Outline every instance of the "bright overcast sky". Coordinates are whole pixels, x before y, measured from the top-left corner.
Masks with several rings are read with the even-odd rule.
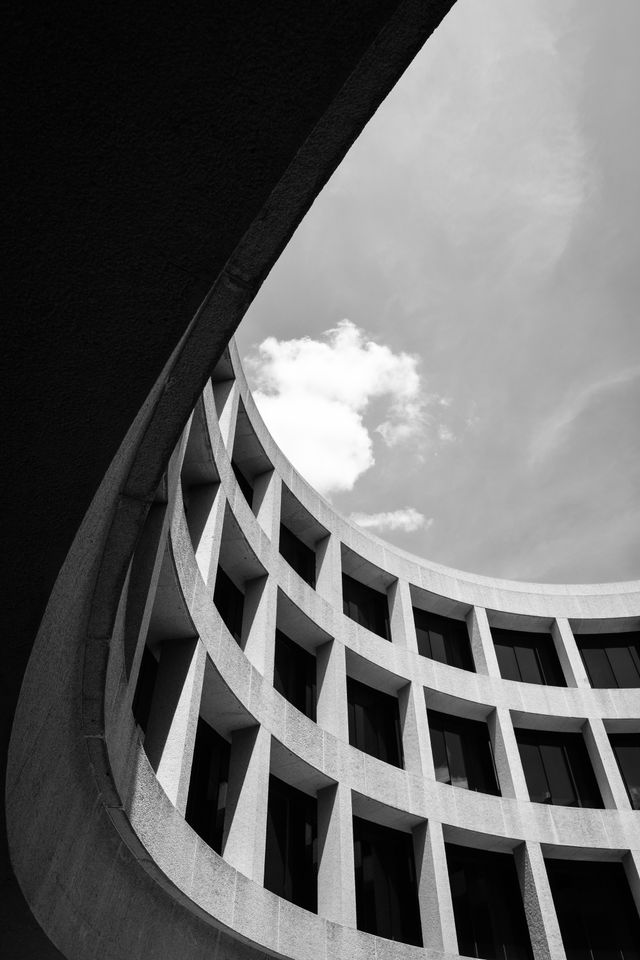
[[[343,512],[394,544],[438,562],[490,575],[526,580],[592,582],[640,577],[640,191],[640,3],[635,0],[460,0],[369,124],[303,222],[242,323],[237,338],[265,420],[294,465]]]

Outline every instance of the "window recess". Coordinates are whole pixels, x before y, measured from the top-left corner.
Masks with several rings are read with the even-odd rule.
[[[275,894],[312,912],[317,912],[317,876],[318,858],[317,835],[317,800],[272,775],[269,778],[269,785],[264,886]]]
[[[538,730],[515,729],[516,737],[530,798],[534,802],[565,806],[599,808],[604,806],[582,734],[578,733],[561,733]]]
[[[500,794],[494,763],[492,747],[486,722],[463,719],[428,709],[428,716],[436,779],[441,782],[466,789],[496,795]]]
[[[419,653],[424,656],[446,664],[470,671],[475,671],[467,630],[465,622],[431,613],[414,607],[413,612]]]
[[[505,679],[514,680],[523,682],[565,687],[566,684],[551,635],[544,633],[533,633],[522,631],[508,630],[491,627],[492,634],[501,675]]]
[[[206,843],[217,853],[221,853],[228,783],[230,744],[199,716],[196,735],[185,819]]]
[[[343,613],[356,622],[385,639],[390,640],[389,616],[387,596],[343,573],[342,577],[343,599]]]
[[[592,686],[596,688],[640,688],[640,631],[623,633],[592,635],[577,635],[576,641]]]
[[[357,925],[358,929],[389,939],[422,946],[422,939],[412,835],[355,817],[353,822]]]
[[[365,752],[397,767],[403,767],[403,758],[398,701],[395,697],[372,688],[348,676],[347,681],[349,741],[352,745]]]
[[[640,810],[640,733],[621,733],[608,735],[633,809]]]
[[[316,720],[316,657],[302,648],[280,630],[276,629],[274,676],[274,688],[299,710],[312,720]]]
[[[234,583],[219,564],[217,571],[213,599],[216,607],[227,628],[238,644],[241,642],[244,601],[244,594]]]
[[[316,578],[316,556],[315,551],[301,540],[282,523],[280,523],[279,552],[287,562],[298,574],[304,580],[313,588],[315,588]]]

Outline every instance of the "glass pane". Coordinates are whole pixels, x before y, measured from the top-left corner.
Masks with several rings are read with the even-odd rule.
[[[452,785],[468,789],[468,782],[464,758],[462,739],[461,734],[455,731],[447,730],[445,733],[445,741]]]
[[[559,744],[540,743],[540,752],[551,794],[551,803],[560,805],[573,806],[578,805],[578,801],[568,767],[564,748]]]
[[[638,686],[638,677],[634,660],[633,660],[630,648],[626,646],[608,647],[607,653],[611,667],[617,686],[621,688],[633,688]]]
[[[501,675],[504,679],[517,680],[521,679],[518,665],[513,647],[495,642],[495,648]]]
[[[518,740],[518,745],[526,781],[530,797],[533,802],[544,803],[551,803],[551,792],[540,753],[539,747],[535,744]]]
[[[640,734],[620,734],[610,736],[611,741],[630,800],[634,809],[640,809]]]
[[[544,681],[536,652],[532,647],[522,645],[514,648],[517,662],[521,679],[524,682],[542,684]]]
[[[444,734],[443,730],[431,727],[431,740],[436,779],[440,782],[449,784],[451,782]]]
[[[591,683],[594,688],[615,688],[617,685],[607,657],[603,649],[599,648],[585,648],[581,651]]]
[[[432,628],[430,631],[430,637],[432,654],[432,658],[437,661],[443,663],[447,663],[447,656],[445,646],[445,638],[444,634],[441,630]]]

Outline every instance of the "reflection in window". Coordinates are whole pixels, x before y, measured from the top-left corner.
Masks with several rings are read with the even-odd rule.
[[[640,922],[624,871],[622,863],[600,863],[546,859],[546,866],[563,942],[568,960],[640,960]]]
[[[222,567],[218,565],[213,599],[216,607],[229,631],[239,644],[241,640],[244,600],[244,596],[242,592],[225,572]]]
[[[609,737],[633,809],[640,810],[640,734],[636,733],[610,734]]]
[[[422,940],[412,836],[408,834],[355,817],[353,821],[357,922],[358,929],[389,939],[422,946]]]
[[[522,631],[508,630],[491,627],[492,634],[501,675],[505,679],[546,685],[567,686],[564,678],[551,635],[544,633],[531,633]]]
[[[372,688],[351,678],[347,678],[349,742],[359,749],[386,762],[399,767],[403,767],[403,760],[398,703],[397,698]]]
[[[456,620],[413,608],[414,617],[419,653],[423,656],[463,669],[473,671],[474,667],[466,624],[462,621]]]
[[[217,852],[221,854],[228,781],[230,745],[200,717],[198,721],[185,819],[206,843]]]
[[[264,886],[277,895],[313,912],[317,912],[317,869],[318,861],[317,838],[317,803],[316,799],[270,775],[269,784],[267,830],[266,841]]]
[[[531,947],[515,864],[511,854],[481,851],[447,843],[446,850],[459,952],[465,956],[493,960],[532,960]]]
[[[599,808],[603,807],[602,799],[583,738],[580,733],[558,733],[539,730],[516,729],[516,736],[530,798],[534,802],[566,806]]]
[[[314,656],[296,644],[281,631],[276,629],[274,676],[274,688],[300,711],[314,721],[316,717],[316,660]]]
[[[595,688],[631,688],[640,687],[640,632],[624,633],[593,635],[578,635],[576,641],[584,662],[591,684]]]
[[[315,588],[316,578],[316,552],[304,543],[283,524],[280,524],[279,552],[287,562],[310,586]]]
[[[430,710],[428,714],[432,748],[437,781],[468,789],[495,795],[500,794],[496,776],[490,739],[486,723],[472,720],[462,719]]]
[[[388,605],[386,595],[354,579],[343,573],[342,577],[343,597],[343,613],[356,622],[387,640],[390,640]]]

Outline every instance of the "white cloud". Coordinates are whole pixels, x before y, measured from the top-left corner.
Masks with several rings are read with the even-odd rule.
[[[323,340],[305,338],[286,340],[269,337],[258,345],[256,354],[247,358],[245,364],[255,386],[254,396],[259,409],[275,440],[299,471],[322,493],[350,490],[360,475],[374,464],[373,441],[362,416],[374,398],[388,398],[384,421],[374,428],[389,447],[421,434],[427,421],[427,399],[423,391],[416,357],[403,352],[395,353],[387,346],[365,339],[364,331],[345,319],[336,328],[326,331]]]
[[[411,507],[393,511],[370,514],[360,513],[351,513],[349,519],[360,527],[373,529],[412,532],[422,528],[428,529],[433,523],[433,518],[427,519],[422,513]]]

